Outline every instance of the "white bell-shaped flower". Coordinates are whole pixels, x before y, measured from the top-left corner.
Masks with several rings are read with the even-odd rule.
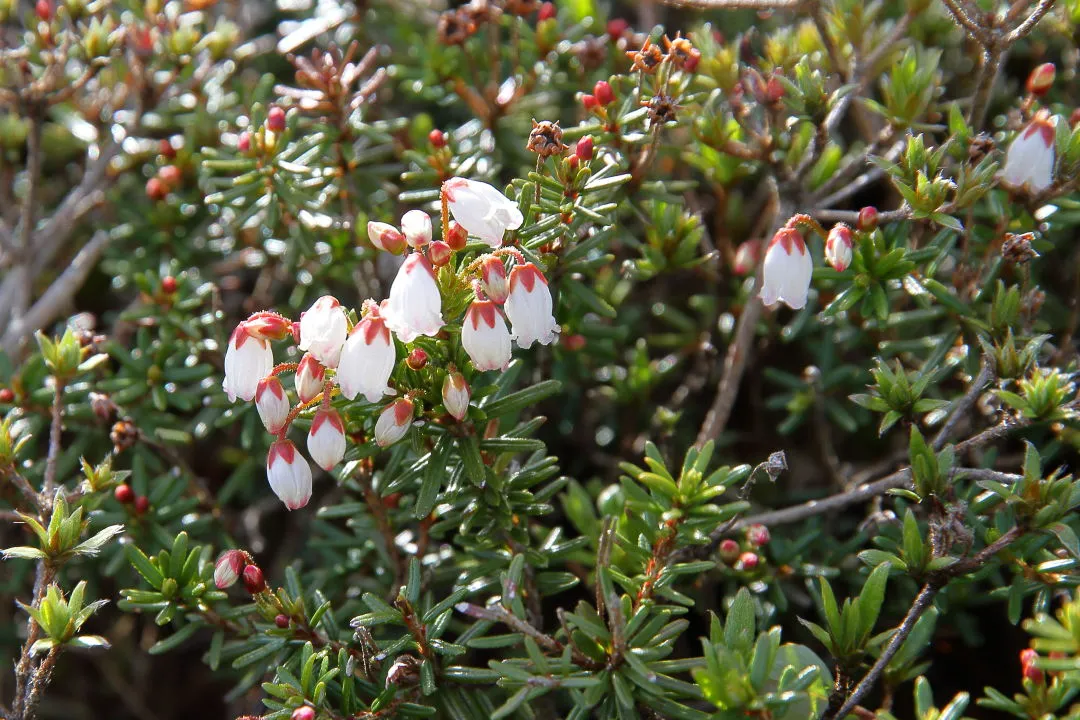
[[[433,268],[428,260],[421,253],[415,252],[407,257],[401,266],[392,284],[388,300],[382,311],[388,327],[405,343],[411,342],[420,335],[435,336],[444,325],[441,310],[441,299]]]
[[[396,348],[389,329],[378,307],[370,300],[366,305],[366,313],[352,330],[342,352],[337,370],[336,379],[343,395],[351,401],[361,394],[370,402],[377,402],[384,396],[393,392],[387,384],[396,363]]]
[[[498,304],[504,303],[509,293],[509,287],[504,263],[502,259],[494,255],[488,255],[481,261],[481,286],[489,299]]]
[[[495,304],[489,300],[475,300],[470,306],[465,315],[462,328],[461,337],[462,344],[477,370],[483,371],[496,370],[505,370],[511,359],[511,340],[510,333],[502,316]]]
[[[299,453],[292,441],[281,439],[271,445],[267,461],[267,477],[273,491],[289,510],[301,509],[308,503],[312,490],[312,474],[308,463]]]
[[[343,458],[346,448],[346,440],[341,416],[333,409],[320,408],[314,415],[307,442],[308,451],[315,463],[327,472],[331,471]]]
[[[400,398],[385,407],[378,417],[374,431],[375,440],[379,447],[386,447],[402,439],[408,431],[412,423],[414,408],[413,402],[407,398]]]
[[[291,409],[291,404],[279,379],[275,376],[269,376],[262,379],[258,384],[255,396],[256,407],[259,415],[267,431],[272,434],[278,434],[284,427]]]
[[[431,242],[432,234],[432,219],[427,213],[421,210],[410,210],[401,217],[401,230],[408,244],[412,247],[418,249]]]
[[[847,269],[852,260],[854,242],[851,228],[843,223],[838,223],[829,231],[825,245],[825,256],[828,263],[835,269],[841,272]]]
[[[508,198],[496,188],[486,183],[455,176],[443,184],[442,190],[454,219],[470,233],[494,248],[501,247],[505,232],[519,228],[524,219],[516,203]]]
[[[314,399],[323,389],[325,369],[311,353],[306,353],[301,359],[295,372],[295,387],[301,403],[307,403]]]
[[[348,332],[348,322],[343,308],[337,298],[327,295],[319,298],[306,312],[301,315],[299,349],[309,352],[325,366],[332,368],[336,367]]]
[[[253,335],[247,330],[245,322],[241,322],[231,334],[225,358],[225,375],[222,386],[230,401],[235,401],[237,397],[250,402],[255,396],[259,381],[271,373],[273,366],[273,353],[268,341]]]
[[[787,227],[779,229],[770,242],[764,260],[764,273],[763,286],[760,294],[762,302],[767,306],[771,306],[779,302],[783,302],[793,309],[801,309],[806,305],[813,267],[813,261],[803,238],[797,229]]]
[[[546,346],[554,341],[560,329],[552,313],[553,303],[546,279],[534,263],[517,264],[509,273],[509,292],[503,308],[512,325],[512,338],[521,348],[529,348],[535,341]]]
[[[1055,125],[1047,113],[1041,112],[1015,137],[1006,154],[1005,163],[999,175],[1001,183],[1012,190],[1037,194],[1049,188],[1053,183],[1055,159]]]

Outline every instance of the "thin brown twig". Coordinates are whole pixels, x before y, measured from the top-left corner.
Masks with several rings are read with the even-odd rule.
[[[936,450],[940,450],[945,444],[957,425],[974,405],[977,401],[983,390],[993,379],[995,374],[993,361],[989,356],[984,355],[981,362],[981,369],[968,391],[954,405],[948,418],[932,441],[932,447]]]
[[[747,9],[770,10],[798,10],[803,9],[815,0],[662,0],[667,5],[680,8],[707,9]]]
[[[1034,11],[1018,26],[1006,36],[1006,42],[1011,45],[1031,32],[1041,19],[1052,9],[1055,4],[1056,0],[1040,0]]]
[[[47,505],[51,504],[57,477],[59,456],[61,452],[62,406],[64,387],[64,382],[59,378],[54,378],[54,391],[51,412],[51,420],[49,446],[46,461],[42,494],[44,495],[43,503]]]

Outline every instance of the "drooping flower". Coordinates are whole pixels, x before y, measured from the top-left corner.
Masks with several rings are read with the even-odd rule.
[[[386,223],[373,221],[369,221],[367,227],[369,240],[377,248],[396,255],[404,251],[407,245],[405,237],[398,229]]]
[[[348,322],[340,302],[334,297],[328,295],[320,297],[301,317],[299,350],[309,352],[325,366],[333,368],[337,366],[342,348],[348,332]]]
[[[272,490],[290,511],[301,508],[308,503],[312,490],[312,474],[308,463],[299,453],[291,441],[283,439],[276,441],[271,445],[267,461],[267,477]]]
[[[482,288],[489,299],[498,304],[504,303],[509,293],[509,289],[504,262],[498,256],[490,255],[482,259],[481,266]]]
[[[314,415],[308,438],[307,445],[309,453],[316,464],[328,472],[339,463],[345,454],[346,442],[343,423],[340,415],[333,409],[320,408]]]
[[[516,203],[509,199],[495,187],[483,182],[456,177],[445,182],[442,189],[448,203],[452,216],[470,233],[478,237],[490,246],[496,248],[501,246],[505,232],[520,227],[524,219]]]
[[[409,245],[414,248],[418,249],[428,244],[432,237],[432,221],[430,215],[421,210],[415,209],[407,212],[401,217],[401,231]]]
[[[512,338],[521,348],[529,348],[535,341],[546,346],[554,341],[560,329],[552,313],[552,300],[546,279],[534,263],[517,264],[509,273],[509,291],[504,307],[506,314],[512,325]]]
[[[242,551],[234,549],[225,552],[216,560],[214,575],[215,584],[218,589],[225,589],[236,583],[242,574],[246,559]]]
[[[828,263],[836,270],[842,272],[850,265],[853,254],[853,238],[851,228],[843,223],[838,223],[829,231],[825,245],[825,256]]]
[[[405,436],[412,423],[414,408],[413,402],[407,398],[399,398],[385,407],[377,420],[374,432],[376,442],[379,447],[385,447],[397,442]]]
[[[467,413],[471,396],[470,388],[463,375],[454,369],[446,375],[442,388],[442,397],[444,406],[449,414],[459,421],[463,419]]]
[[[250,333],[245,322],[241,322],[231,334],[225,358],[225,375],[222,386],[230,401],[235,401],[237,397],[248,402],[254,398],[259,381],[270,373],[273,368],[273,353],[268,341]]]
[[[511,360],[511,337],[501,314],[491,300],[475,300],[470,306],[464,318],[461,335],[462,345],[477,369],[481,371],[504,370]]]
[[[813,267],[813,261],[801,234],[794,228],[785,227],[778,230],[770,242],[764,261],[764,275],[763,286],[760,294],[763,303],[768,307],[782,301],[793,309],[802,309],[806,304]]]
[[[414,252],[405,259],[392,284],[388,301],[383,308],[382,313],[388,327],[405,343],[411,342],[420,335],[435,336],[444,325],[441,310],[441,299],[433,268],[430,263],[422,254]]]
[[[378,402],[384,395],[392,393],[388,381],[396,362],[396,349],[388,327],[378,308],[372,301],[366,304],[367,312],[352,330],[342,352],[336,378],[342,393],[350,401],[360,394],[370,402]]]
[[[1036,194],[1041,192],[1052,186],[1055,160],[1055,126],[1048,113],[1040,112],[1015,138],[1007,151],[1004,166],[1000,173],[1001,183],[1011,189]]]
[[[291,406],[281,382],[276,376],[268,376],[259,381],[255,396],[256,407],[259,415],[267,431],[272,434],[277,434],[282,430],[289,414]]]
[[[312,354],[306,353],[301,359],[296,370],[294,380],[297,393],[301,403],[307,403],[314,399],[323,389],[325,369]]]

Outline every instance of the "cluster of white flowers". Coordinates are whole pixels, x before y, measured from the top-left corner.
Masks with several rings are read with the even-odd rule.
[[[238,325],[232,334],[226,354],[223,387],[230,400],[254,401],[266,431],[277,436],[266,461],[269,486],[290,510],[306,506],[312,491],[312,469],[286,435],[295,415],[320,398],[307,439],[307,451],[318,466],[329,472],[342,461],[347,447],[344,420],[330,403],[334,387],[349,401],[361,396],[371,404],[396,394],[389,381],[399,358],[394,338],[407,345],[421,336],[437,337],[446,323],[435,268],[448,263],[453,249],[446,241],[432,242],[432,219],[427,213],[415,209],[402,216],[400,229],[386,223],[369,222],[368,233],[374,247],[397,254],[411,248],[398,270],[386,301],[365,300],[358,321],[351,327],[345,308],[332,296],[322,296],[295,322],[271,312],[257,313]],[[524,219],[516,205],[493,186],[457,177],[444,183],[443,198],[457,225],[494,249],[461,271],[463,281],[471,281],[476,296],[462,319],[461,345],[478,371],[505,370],[511,359],[512,342],[526,349],[534,343],[551,344],[559,330],[545,276],[516,249],[501,248],[505,232],[519,228]],[[382,448],[403,438],[414,421],[415,405],[409,394],[394,399],[379,412],[373,438]],[[442,398],[447,414],[460,421],[467,415],[471,395],[465,377],[451,367],[442,386]],[[298,363],[275,366],[271,342],[292,338],[303,355]],[[293,372],[297,403],[293,405],[278,375]],[[514,261],[508,274],[506,260]]]

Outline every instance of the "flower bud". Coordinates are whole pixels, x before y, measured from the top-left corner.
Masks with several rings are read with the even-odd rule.
[[[434,129],[429,132],[428,139],[431,145],[437,149],[441,149],[447,145],[445,134],[440,129]]]
[[[471,391],[464,377],[460,372],[454,370],[447,374],[442,387],[442,398],[444,406],[449,414],[459,421],[463,420],[467,413],[471,397]]]
[[[447,243],[442,241],[434,241],[429,246],[429,257],[431,262],[434,267],[442,267],[448,264],[451,259],[453,251]]]
[[[401,219],[401,231],[410,246],[418,249],[428,244],[432,237],[432,221],[430,216],[422,210],[409,210]]]
[[[51,0],[37,0],[35,7],[35,12],[38,18],[43,21],[46,22],[50,21],[53,15],[53,8]]]
[[[0,403],[5,404],[10,404],[15,400],[15,395],[13,391],[9,388],[2,388],[0,391]]]
[[[1020,652],[1020,657],[1022,672],[1022,676],[1026,679],[1038,684],[1044,682],[1044,674],[1039,668],[1035,667],[1035,662],[1039,659],[1038,653],[1034,649],[1028,648]]]
[[[581,99],[584,109],[590,113],[600,106],[595,96],[591,94],[583,94]]]
[[[304,705],[295,709],[292,714],[290,720],[314,720],[316,716],[315,709],[308,705]]]
[[[687,55],[682,63],[682,68],[685,72],[692,73],[696,71],[701,59],[701,52],[696,48],[692,48],[687,51]]]
[[[852,259],[854,243],[851,228],[843,223],[837,223],[829,232],[826,240],[825,249],[826,260],[836,270],[842,272],[850,265]]]
[[[575,147],[575,155],[581,162],[587,162],[593,159],[594,153],[594,141],[590,135],[587,135],[578,140]]]
[[[176,278],[170,275],[161,279],[161,290],[166,294],[174,294],[177,290],[178,284]]]
[[[413,402],[407,398],[399,398],[384,408],[377,420],[374,433],[376,442],[379,447],[386,447],[402,439],[409,429],[412,423],[414,408]]]
[[[734,568],[739,571],[751,571],[755,569],[759,562],[759,557],[756,553],[748,551],[740,554]]]
[[[740,556],[740,548],[738,543],[730,537],[721,541],[718,549],[720,558],[727,564],[733,563]]]
[[[233,549],[223,552],[215,563],[214,579],[217,589],[225,589],[236,583],[243,573],[246,562],[246,557],[242,551]]]
[[[761,547],[767,544],[770,540],[770,532],[766,526],[759,524],[752,524],[747,531],[747,537],[751,544],[757,547]]]
[[[286,629],[290,626],[290,621],[288,616],[284,614],[278,614],[275,618],[275,625],[280,629]]]
[[[168,194],[168,188],[164,182],[157,177],[153,177],[148,180],[145,187],[145,192],[148,198],[155,201],[162,201]]]
[[[179,185],[182,180],[182,172],[176,165],[165,165],[159,169],[158,176],[165,185],[170,189],[174,189]]]
[[[860,231],[869,232],[877,228],[878,224],[878,212],[876,208],[872,206],[865,206],[858,212],[857,227]]]
[[[785,95],[785,87],[776,75],[771,75],[766,84],[764,94],[765,103],[772,104],[778,103]]]
[[[279,379],[275,376],[269,376],[259,381],[255,395],[255,402],[259,416],[267,431],[272,434],[279,434],[285,426],[286,421],[291,410],[291,404]]]
[[[615,98],[614,92],[610,84],[607,81],[601,80],[595,83],[593,90],[593,95],[599,104],[606,106],[614,102]]]
[[[329,472],[341,461],[345,453],[346,445],[343,422],[340,415],[333,409],[320,408],[314,415],[307,442],[308,451],[312,459],[321,468]]]
[[[421,348],[416,348],[412,349],[406,359],[406,362],[409,368],[415,371],[418,371],[424,368],[427,364],[429,358],[427,353]]]
[[[301,316],[299,350],[308,352],[326,367],[336,368],[348,333],[348,322],[343,308],[338,300],[332,296],[326,295],[321,297],[305,312]]]
[[[124,484],[119,484],[114,490],[114,496],[116,500],[123,504],[131,504],[135,499],[135,495],[133,490],[130,485]]]
[[[407,244],[405,236],[396,228],[386,223],[381,222],[369,221],[367,227],[369,240],[376,248],[396,255],[401,254],[405,249]]]
[[[1038,66],[1032,70],[1026,82],[1026,86],[1027,92],[1037,97],[1041,97],[1047,93],[1051,88],[1054,82],[1056,73],[1056,69],[1054,63],[1045,63]]]
[[[265,591],[267,588],[263,573],[259,567],[253,564],[249,564],[243,569],[242,576],[243,582],[246,589],[250,594],[255,595]]]
[[[498,256],[488,255],[481,262],[481,287],[490,300],[498,304],[504,303],[509,293],[509,287],[504,263]]]
[[[237,142],[237,148],[239,152],[246,153],[250,151],[251,145],[251,136],[249,132],[245,131],[239,135]]]
[[[150,508],[150,502],[148,496],[138,496],[135,500],[134,505],[135,511],[137,515],[144,515]]]
[[[325,373],[325,369],[311,353],[306,353],[302,358],[296,370],[294,380],[296,390],[301,404],[310,402],[322,391]]]
[[[467,246],[468,232],[458,221],[453,221],[450,225],[448,236],[445,239],[445,241],[452,251],[461,251]]]
[[[761,244],[759,240],[753,239],[745,241],[739,245],[736,251],[732,269],[737,275],[744,276],[752,272],[756,267],[760,258]]]
[[[615,18],[608,21],[606,28],[607,33],[613,43],[618,40],[626,33],[630,26],[628,21],[622,18]]]
[[[537,18],[539,23],[556,17],[556,8],[552,2],[544,2],[540,7]]]
[[[273,106],[268,111],[266,122],[266,127],[275,133],[279,133],[285,130],[286,126],[286,117],[285,112],[281,107]]]
[[[575,333],[561,336],[560,341],[561,345],[568,350],[574,352],[582,350],[587,344],[586,338],[581,334]]]

